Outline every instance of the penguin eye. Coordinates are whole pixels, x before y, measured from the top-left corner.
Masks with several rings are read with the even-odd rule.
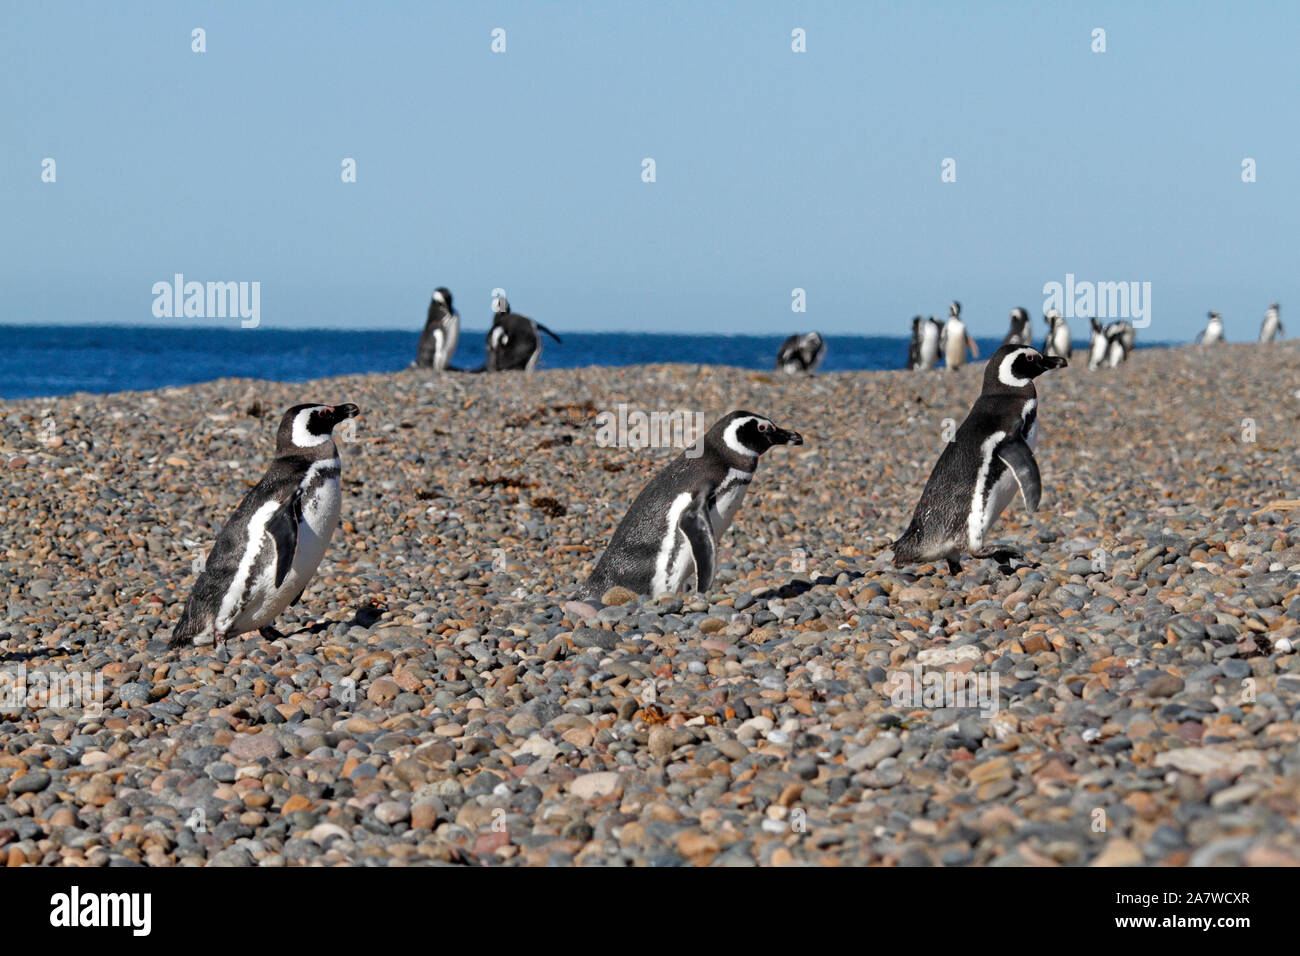
[[[768,432],[772,430],[772,425],[767,422],[760,422],[758,425],[758,430],[761,432]]]

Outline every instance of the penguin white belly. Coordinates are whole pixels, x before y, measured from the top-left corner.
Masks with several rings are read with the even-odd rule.
[[[1069,357],[1071,350],[1071,342],[1069,329],[1063,325],[1053,331],[1052,343],[1055,354],[1064,357]]]
[[[258,562],[245,603],[226,631],[230,635],[261,628],[270,624],[308,584],[318,568],[339,520],[341,509],[341,485],[337,475],[317,484],[309,496],[304,496],[302,503],[302,519],[298,525],[298,539],[291,567],[278,588],[274,584],[276,557],[274,540],[263,530],[261,550],[268,559]],[[313,471],[322,467],[339,469],[338,459],[313,465]],[[303,484],[309,486],[313,475],[310,471]]]
[[[1123,362],[1125,358],[1125,354],[1123,345],[1118,340],[1110,343],[1107,355],[1107,363],[1109,367],[1114,368]]]
[[[980,549],[986,536],[994,523],[1019,492],[1019,485],[1012,471],[1008,468],[1001,475],[987,495],[978,539],[973,534],[970,541],[972,551]],[[1038,435],[1038,424],[1036,419],[1031,426],[1024,440],[1032,451],[1036,446]]]
[[[542,348],[539,337],[538,343],[528,360],[525,366],[525,370],[530,372],[533,371],[542,351]]]
[[[1088,366],[1091,370],[1100,366],[1104,360],[1106,356],[1108,345],[1106,338],[1101,335],[1094,334],[1093,338],[1090,344],[1090,350]]]
[[[945,328],[945,340],[944,347],[946,364],[950,367],[959,367],[964,364],[966,349],[966,336],[964,324],[958,320],[950,320]]]
[[[1207,328],[1203,338],[1203,344],[1208,345],[1218,344],[1222,336],[1222,330],[1220,326],[1216,325],[1212,325]]]
[[[719,486],[709,516],[715,542],[719,541],[732,522],[745,495],[754,473],[731,468]]]
[[[445,370],[455,353],[458,344],[459,332],[459,318],[453,315],[446,326],[445,342],[440,342],[440,353],[436,364],[439,370]]]
[[[939,333],[932,322],[926,322],[927,327],[921,338],[921,368],[933,368],[939,360]]]

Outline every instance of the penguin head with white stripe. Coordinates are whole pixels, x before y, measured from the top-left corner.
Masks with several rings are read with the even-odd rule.
[[[452,293],[445,287],[438,287],[434,292],[432,298],[450,312],[452,309]]]
[[[799,433],[781,428],[766,417],[745,411],[734,411],[715,422],[705,437],[705,445],[728,459],[739,457],[743,459],[756,458],[776,444],[803,445],[803,438]]]
[[[1007,345],[1000,348],[990,359],[985,370],[982,394],[1003,393],[1018,393],[1032,395],[1036,392],[1032,380],[1047,371],[1069,365],[1064,357],[1049,357],[1032,347],[1012,345]]]
[[[290,408],[283,416],[277,434],[277,454],[296,453],[317,449],[331,442],[333,429],[341,422],[359,415],[360,409],[354,404],[331,405],[311,404],[301,404]]]
[[[492,308],[495,315],[508,314],[511,310],[510,304],[504,295],[497,295],[492,302]]]
[[[949,317],[955,319],[960,317],[961,305],[959,301],[954,300],[950,303],[949,312]]]

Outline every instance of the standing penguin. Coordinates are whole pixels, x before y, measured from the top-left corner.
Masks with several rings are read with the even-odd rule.
[[[1223,331],[1223,325],[1220,314],[1216,311],[1209,311],[1207,326],[1196,337],[1196,343],[1206,346],[1222,343],[1226,341]]]
[[[649,482],[632,503],[591,574],[578,593],[581,600],[598,600],[610,587],[621,586],[637,594],[659,595],[693,588],[703,593],[712,585],[718,543],[732,521],[757,468],[760,455],[776,444],[803,445],[800,434],[780,428],[765,416],[735,410],[717,421],[704,436],[701,445],[688,448]]]
[[[561,344],[560,338],[543,325],[526,316],[512,312],[505,296],[497,296],[493,302],[494,320],[487,337],[487,359],[485,367],[488,372],[515,370],[533,371],[542,350],[541,340],[537,333],[539,329]]]
[[[339,519],[341,505],[340,456],[331,435],[334,426],[359,414],[358,406],[302,404],[290,408],[282,417],[277,434],[275,458],[258,484],[248,491],[218,536],[170,637],[170,645],[217,642],[255,629],[270,640],[282,636],[269,625],[284,609],[299,599],[317,569]]]
[[[957,557],[967,550],[978,558],[1015,553],[1012,549],[984,549],[984,536],[1019,489],[1030,513],[1038,508],[1042,484],[1032,450],[1037,440],[1037,394],[1032,380],[1046,371],[1068,365],[1063,357],[1047,357],[1031,347],[1003,346],[992,356],[985,369],[981,394],[938,460],[926,484],[908,528],[894,544],[894,564],[901,565],[945,559],[952,574],[961,570]]]
[[[452,306],[452,294],[446,287],[440,287],[434,291],[428,310],[426,322],[418,344],[415,366],[440,371],[446,370],[458,344],[460,324],[460,318]]]
[[[1044,318],[1048,326],[1048,331],[1042,352],[1049,357],[1057,357],[1068,358],[1071,353],[1071,337],[1068,324],[1059,311],[1053,309],[1048,311]]]
[[[1271,342],[1278,338],[1285,338],[1285,333],[1280,318],[1280,303],[1274,302],[1270,306],[1261,325],[1260,342],[1267,343]]]
[[[967,332],[964,323],[960,318],[961,304],[955,300],[950,304],[948,320],[943,327],[940,344],[945,356],[946,367],[955,370],[965,364],[968,348],[972,358],[979,359],[978,348]]]
[[[930,316],[920,325],[920,336],[917,348],[917,361],[911,368],[926,370],[935,368],[940,354],[940,344],[943,326],[934,316]]]
[[[822,335],[814,331],[803,335],[792,335],[785,340],[778,353],[776,368],[788,374],[803,372],[810,374],[815,373],[826,355],[827,347]]]
[[[1088,368],[1094,370],[1104,364],[1109,367],[1114,368],[1126,361],[1134,340],[1134,331],[1130,324],[1122,321],[1112,323],[1104,328],[1095,316],[1090,320],[1091,336],[1090,340]]]
[[[1010,317],[1010,328],[1001,345],[1032,346],[1032,330],[1029,315],[1026,309],[1019,307],[1012,310]]]

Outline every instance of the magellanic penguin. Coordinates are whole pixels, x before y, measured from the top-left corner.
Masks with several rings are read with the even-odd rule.
[[[989,529],[1019,489],[1029,512],[1037,510],[1042,484],[1032,450],[1037,440],[1037,395],[1033,379],[1047,371],[1068,365],[1063,357],[1048,357],[1031,347],[1003,346],[992,356],[985,369],[981,394],[941,455],[929,477],[908,528],[894,544],[895,565],[922,563],[945,559],[953,574],[960,570],[958,556],[966,551],[980,557],[1014,553],[1009,549],[984,549],[984,540]]]
[[[795,374],[801,372],[811,374],[817,371],[825,356],[827,349],[826,342],[820,334],[814,331],[803,335],[792,335],[785,340],[778,353],[776,368],[788,374]]]
[[[1280,318],[1280,303],[1274,302],[1270,306],[1261,325],[1260,336],[1260,342],[1268,343],[1286,336]]]
[[[702,448],[688,448],[649,482],[632,503],[590,576],[578,591],[581,600],[598,600],[610,587],[621,586],[637,594],[657,595],[691,589],[707,591],[713,581],[718,543],[730,525],[756,471],[761,454],[778,444],[802,445],[800,434],[779,427],[766,417],[745,411],[734,411],[715,422],[702,439]]]
[[[940,345],[945,357],[945,363],[948,368],[955,370],[965,364],[968,348],[972,359],[979,359],[978,347],[967,332],[964,323],[960,318],[961,304],[954,300],[950,305],[948,318],[942,329]]]
[[[1058,310],[1052,309],[1045,314],[1044,319],[1048,326],[1048,332],[1042,352],[1049,357],[1058,357],[1069,358],[1072,346],[1070,330],[1067,322]]]
[[[910,370],[919,369],[920,361],[921,329],[922,319],[919,315],[913,317],[911,325],[911,335],[909,345],[908,358],[906,367]]]
[[[487,358],[485,367],[488,372],[515,370],[533,371],[543,347],[537,330],[544,332],[557,342],[562,344],[560,338],[543,325],[526,316],[512,312],[505,296],[499,296],[493,301],[494,320],[487,337]]]
[[[943,326],[933,315],[920,324],[920,334],[917,346],[917,357],[916,362],[912,367],[913,369],[928,370],[936,367],[940,353],[940,344]]]
[[[1026,309],[1019,307],[1012,310],[1010,317],[1010,326],[1007,334],[1002,342],[1002,346],[1010,345],[1025,346],[1032,346],[1032,331],[1030,318]]]
[[[341,506],[340,457],[331,433],[336,425],[359,414],[357,405],[303,404],[290,408],[279,423],[275,457],[262,479],[246,494],[218,536],[170,637],[170,645],[217,642],[256,629],[269,639],[281,636],[270,625],[273,620],[302,594],[319,565],[339,519]]]
[[[1210,311],[1207,315],[1208,321],[1206,327],[1196,336],[1196,342],[1201,345],[1208,346],[1222,343],[1226,341],[1224,336],[1222,319],[1218,311]]]
[[[1134,329],[1128,322],[1119,321],[1103,327],[1098,319],[1094,317],[1090,320],[1091,336],[1090,340],[1088,368],[1094,370],[1102,365],[1114,368],[1123,363],[1132,349],[1134,341]]]
[[[460,318],[453,308],[451,291],[444,287],[440,287],[434,291],[428,310],[426,322],[418,344],[416,366],[442,371],[447,369],[458,344],[460,325]]]

